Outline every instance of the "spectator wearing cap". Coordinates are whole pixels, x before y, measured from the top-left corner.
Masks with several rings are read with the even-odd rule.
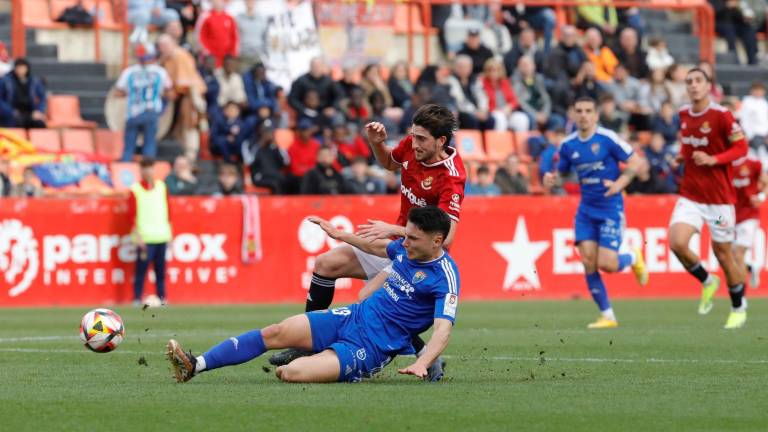
[[[246,140],[253,134],[255,118],[242,119],[240,105],[234,102],[228,102],[223,109],[223,116],[215,116],[211,126],[210,141],[211,146],[210,149],[212,154],[220,156],[227,162],[233,162],[242,160],[242,147]]]
[[[171,207],[169,203],[169,193],[166,185],[163,181],[154,179],[154,159],[146,158],[140,162],[140,181],[136,182],[131,186],[128,198],[128,211],[133,241],[137,248],[137,254],[134,281],[134,305],[140,305],[145,279],[150,263],[154,266],[157,295],[164,305],[166,301],[165,283],[166,253],[167,244],[172,240]]]
[[[5,127],[30,128],[45,128],[47,102],[46,89],[42,81],[31,73],[30,65],[26,59],[20,58],[14,62],[14,68],[0,80],[0,126]]]
[[[453,65],[453,71],[448,80],[450,87],[450,93],[456,104],[460,128],[465,129],[493,129],[493,118],[486,112],[479,110],[473,91],[475,83],[475,78],[472,72],[472,60],[469,56],[463,55],[458,55],[454,58]]]
[[[13,189],[12,195],[17,197],[32,198],[41,197],[43,194],[43,190],[40,185],[36,175],[32,167],[28,166],[24,168],[22,176],[22,181],[14,186]]]
[[[341,90],[331,78],[327,70],[327,66],[322,58],[317,57],[310,60],[310,68],[309,72],[301,76],[292,84],[288,100],[289,104],[296,112],[300,114],[306,110],[305,99],[306,93],[312,90],[316,91],[319,100],[318,106],[310,109],[318,109],[326,117],[331,118],[335,117],[338,113],[339,104],[343,96]]]
[[[165,69],[153,63],[155,59],[154,48],[150,45],[139,44],[136,48],[138,63],[125,69],[116,83],[116,95],[127,98],[126,114],[127,118],[124,136],[124,151],[121,160],[125,162],[131,161],[135,152],[138,135],[142,133],[143,141],[142,156],[152,158],[156,157],[156,139],[158,120],[163,110],[163,96],[172,96],[172,89],[173,85]]]
[[[322,146],[317,150],[316,159],[316,165],[306,173],[302,179],[300,192],[304,195],[336,195],[349,193],[349,189],[345,179],[333,166],[336,159],[334,150],[328,146]]]
[[[620,63],[626,66],[632,77],[639,79],[648,79],[650,72],[646,59],[648,54],[640,47],[640,43],[637,31],[631,27],[626,27],[620,33],[619,38],[619,42],[614,51],[617,58]]]
[[[254,142],[250,147],[247,153],[244,152],[244,163],[250,167],[251,180],[254,185],[267,188],[274,194],[280,194],[284,193],[285,176],[284,171],[289,164],[290,160],[288,153],[283,149],[278,146],[274,139],[274,128],[271,120],[267,119],[259,124]]]
[[[311,120],[307,119],[300,119],[297,124],[295,137],[293,142],[288,149],[289,159],[289,163],[287,181],[287,192],[292,193],[297,193],[303,176],[314,167],[317,161],[317,152],[321,145],[313,136],[315,128]]]
[[[598,29],[591,28],[586,31],[584,50],[588,59],[595,66],[595,75],[597,80],[603,82],[607,82],[612,79],[614,70],[619,63],[613,51],[608,47],[603,45],[603,37]]]
[[[222,67],[224,60],[227,56],[238,57],[240,44],[237,23],[233,17],[225,11],[225,0],[212,0],[212,9],[199,18],[198,25],[198,39],[202,50],[206,55],[209,54],[215,58],[217,67]]]
[[[221,107],[230,102],[236,103],[242,107],[246,106],[247,100],[247,96],[245,91],[243,79],[239,71],[238,59],[231,56],[226,56],[222,66],[215,71],[215,75],[219,85],[218,103]]]
[[[198,190],[198,181],[193,172],[191,162],[185,155],[179,155],[174,160],[172,172],[164,179],[170,195],[178,196],[191,195],[197,194]]]
[[[481,73],[486,62],[494,56],[492,51],[482,43],[480,36],[480,29],[474,28],[468,31],[467,37],[461,49],[457,54],[463,54],[472,58],[473,64],[473,73],[477,74]]]
[[[257,62],[250,70],[244,73],[242,79],[247,101],[246,115],[256,115],[258,119],[263,120],[279,116],[279,107],[277,98],[278,86],[267,78],[266,73],[266,68],[263,63]]]
[[[176,11],[166,6],[165,0],[128,0],[127,5],[127,22],[135,27],[129,39],[133,43],[142,43],[147,42],[148,36],[148,25],[154,25],[162,28],[169,22],[179,20],[179,16]]]
[[[240,41],[240,56],[243,67],[247,70],[257,63],[264,61],[265,56],[267,49],[267,31],[268,23],[266,17],[260,14],[256,13],[256,0],[245,0],[245,11],[236,16]]]
[[[354,194],[383,194],[387,191],[385,183],[381,178],[375,177],[370,174],[370,167],[366,158],[362,157],[355,157],[352,161],[350,166],[344,170],[349,193]]]

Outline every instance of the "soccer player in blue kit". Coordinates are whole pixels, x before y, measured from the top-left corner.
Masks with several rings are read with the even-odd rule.
[[[392,260],[389,276],[380,288],[360,303],[334,309],[315,311],[293,316],[279,323],[229,338],[198,357],[184,351],[179,343],[173,339],[169,341],[166,353],[178,382],[186,382],[201,372],[247,362],[272,349],[299,348],[313,351],[315,355],[298,358],[276,370],[277,377],[285,382],[356,382],[372,376],[382,369],[398,354],[415,354],[410,339],[433,326],[434,330],[424,352],[412,365],[398,371],[425,379],[428,375],[428,369],[448,345],[458,305],[459,287],[459,273],[454,261],[442,248],[450,230],[451,220],[447,213],[435,206],[410,209],[404,238],[396,240],[382,240],[370,241],[337,229],[321,218],[312,218],[330,237],[357,247],[366,252]]]
[[[625,223],[622,191],[631,181],[644,162],[633,150],[631,146],[612,131],[598,126],[598,114],[595,100],[585,97],[575,100],[574,109],[577,131],[566,137],[560,147],[557,173],[545,173],[544,184],[548,189],[560,182],[559,174],[566,174],[574,169],[580,182],[581,200],[575,218],[575,240],[585,272],[588,288],[602,315],[594,322],[588,325],[589,329],[613,328],[619,325],[608,298],[605,286],[601,278],[600,271],[608,273],[620,272],[627,267],[631,267],[640,285],[647,285],[648,275],[640,249],[627,253],[619,253]],[[621,172],[619,163],[626,163],[626,168]]]

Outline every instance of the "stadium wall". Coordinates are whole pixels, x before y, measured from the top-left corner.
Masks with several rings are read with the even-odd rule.
[[[261,259],[249,265],[243,262],[244,203],[238,198],[175,198],[171,201],[175,239],[169,255],[168,298],[172,304],[303,302],[315,257],[336,243],[304,218],[310,214],[324,217],[349,230],[369,219],[391,220],[399,206],[399,197],[260,197],[260,228],[253,233]],[[130,301],[135,250],[130,243],[126,201],[121,199],[29,200],[6,199],[0,203],[0,306],[107,305]],[[572,219],[578,203],[575,197],[515,197],[481,198],[469,197],[464,201],[457,239],[451,252],[460,267],[461,295],[464,300],[568,299],[588,297],[573,242]],[[629,245],[642,245],[651,274],[649,287],[639,288],[630,272],[607,276],[607,284],[612,298],[671,297],[696,297],[699,289],[668,250],[666,226],[676,198],[672,196],[628,197],[626,238]],[[349,302],[355,300],[361,281],[337,281],[337,302]],[[703,256],[709,269],[717,266],[706,236],[694,239],[695,251],[701,242]],[[761,230],[755,241],[754,256],[759,263],[766,263],[766,233]],[[750,295],[765,295],[765,290],[750,290]],[[144,292],[154,292],[150,283]]]

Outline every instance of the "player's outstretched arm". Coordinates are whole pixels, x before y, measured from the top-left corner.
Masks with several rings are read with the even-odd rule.
[[[426,346],[424,354],[419,357],[413,364],[405,368],[397,370],[401,374],[408,374],[416,376],[420,378],[426,378],[428,374],[427,370],[442,353],[448,345],[453,325],[449,320],[442,318],[435,318],[433,326],[433,334]]]
[[[361,237],[368,240],[385,239],[393,237],[405,237],[405,228],[401,226],[387,223],[379,220],[371,220],[369,219],[366,224],[358,225],[358,230],[356,234]]]
[[[368,240],[360,237],[354,234],[339,230],[327,221],[321,218],[312,216],[307,219],[321,227],[330,237],[356,247],[364,252],[381,257],[387,258],[387,246],[392,240]]]
[[[393,160],[391,154],[391,150],[387,148],[385,142],[387,138],[387,134],[386,129],[382,123],[378,122],[373,122],[366,124],[365,129],[369,143],[376,159],[382,167],[391,171],[395,171],[401,167]]]
[[[635,176],[643,167],[646,162],[637,153],[633,153],[627,160],[627,165],[623,172],[615,181],[605,180],[603,184],[608,188],[604,195],[607,197],[620,193],[631,183]]]

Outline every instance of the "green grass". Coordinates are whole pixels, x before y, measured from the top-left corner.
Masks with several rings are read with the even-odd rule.
[[[768,300],[752,300],[748,327],[736,332],[722,329],[728,309],[727,301],[719,299],[710,316],[696,316],[696,301],[615,301],[622,327],[616,330],[586,331],[585,324],[595,316],[594,306],[588,301],[463,303],[448,352],[448,377],[441,383],[429,384],[396,373],[396,368],[412,361],[407,357],[399,358],[375,379],[360,384],[292,385],[279,383],[272,372],[265,373],[266,357],[235,367],[209,372],[184,385],[174,384],[162,352],[168,337],[176,337],[198,354],[224,338],[271,323],[297,311],[300,306],[174,307],[157,310],[116,309],[127,325],[127,338],[114,354],[92,354],[80,346],[76,333],[82,309],[0,309],[0,430],[265,430],[278,431],[335,430],[366,431],[524,430],[605,431],[645,430],[704,431],[767,430],[768,417]],[[142,356],[148,365],[138,364]]]

